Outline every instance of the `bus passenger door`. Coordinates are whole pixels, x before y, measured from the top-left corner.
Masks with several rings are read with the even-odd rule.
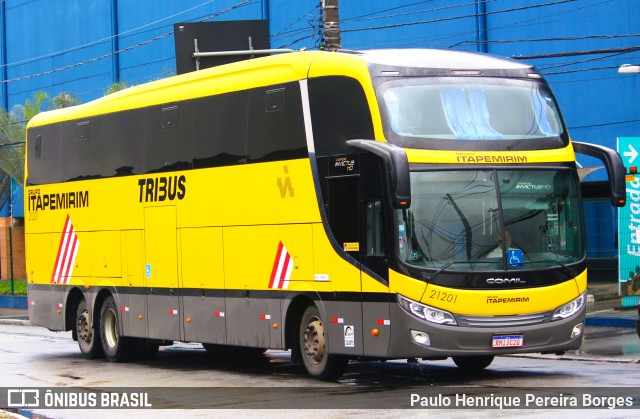
[[[149,330],[149,338],[172,340],[180,340],[180,323],[181,309],[179,305],[180,288],[178,281],[176,220],[176,208],[172,206],[165,206],[161,207],[145,207],[145,275],[147,282],[147,318]]]
[[[181,228],[179,233],[182,287],[183,311],[182,325],[184,333],[183,340],[187,341],[220,344],[226,343],[226,327],[224,290],[225,284],[224,278],[223,243],[222,227],[201,227],[199,228]]]
[[[365,153],[361,158],[359,195],[360,199],[360,251],[362,291],[363,335],[363,343],[367,356],[386,356],[390,339],[390,306],[388,256],[389,248],[385,221],[388,217],[385,196],[383,189],[383,171],[381,159]]]
[[[122,323],[124,335],[135,337],[147,338],[148,336],[146,317],[146,291],[146,281],[144,269],[144,265],[143,230],[129,230],[122,232],[123,269],[123,278],[126,282],[122,285],[128,286],[128,292],[120,295],[122,306],[125,307],[121,313],[123,318]]]
[[[362,334],[361,280],[359,271],[351,263],[344,261],[341,256],[335,255],[336,261],[331,263],[330,279],[335,298],[328,298],[323,301],[328,319],[341,319],[336,323],[329,323],[328,339],[330,352],[356,356],[363,355]],[[354,259],[359,259],[358,204],[358,192],[359,178],[354,156],[343,156],[331,157],[329,161],[329,173],[326,178],[327,198],[326,204],[328,221],[331,229],[331,233],[341,248]],[[353,166],[353,170],[347,169]],[[346,166],[342,165],[347,162]]]

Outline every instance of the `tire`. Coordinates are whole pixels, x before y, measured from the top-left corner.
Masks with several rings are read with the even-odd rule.
[[[99,320],[95,321],[92,316],[87,307],[86,301],[83,298],[78,304],[76,312],[75,323],[75,332],[80,350],[84,357],[88,359],[92,359],[99,358],[104,356],[99,332],[100,328],[95,326],[99,325]]]
[[[136,346],[134,340],[120,335],[118,311],[114,301],[113,297],[109,296],[104,301],[101,309],[100,322],[100,334],[103,351],[106,359],[111,362],[124,362],[130,360]]]
[[[328,381],[332,381],[337,379],[342,376],[348,365],[349,357],[342,355],[330,354],[326,346],[325,331],[319,311],[315,306],[310,306],[305,311],[301,319],[299,333],[299,346],[303,363],[308,373],[315,378]]]
[[[468,356],[452,357],[455,364],[461,369],[467,371],[479,371],[487,368],[492,362],[495,356],[491,355],[485,356]]]

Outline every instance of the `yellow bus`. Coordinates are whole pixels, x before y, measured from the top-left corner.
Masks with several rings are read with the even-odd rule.
[[[533,352],[558,353],[580,347],[584,328],[587,281],[584,224],[574,152],[600,157],[609,171],[612,205],[624,205],[624,168],[617,153],[599,146],[571,142],[552,93],[536,68],[516,61],[476,53],[430,50],[374,50],[332,52],[295,52],[234,63],[133,87],[87,104],[40,114],[28,124],[25,196],[29,315],[32,323],[57,331],[71,331],[85,357],[121,361],[153,356],[160,346],[178,341],[199,342],[212,354],[257,354],[269,349],[291,350],[292,361],[302,363],[313,377],[334,380],[343,374],[349,359],[451,358],[461,369],[485,369],[496,355]]]

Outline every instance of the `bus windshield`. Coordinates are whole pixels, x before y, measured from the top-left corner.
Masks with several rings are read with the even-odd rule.
[[[398,251],[402,262],[420,268],[482,271],[499,270],[537,269],[564,265],[581,261],[585,255],[581,225],[581,207],[578,195],[578,179],[574,172],[563,170],[461,170],[445,171],[411,172],[412,203],[409,209],[398,210]]]
[[[552,95],[546,86],[538,81],[495,78],[469,78],[450,77],[446,78],[417,78],[393,80],[381,84],[380,93],[386,130],[392,142],[396,139],[410,139],[414,141],[420,139],[443,140],[521,140],[555,138],[561,137],[564,131],[561,118]]]

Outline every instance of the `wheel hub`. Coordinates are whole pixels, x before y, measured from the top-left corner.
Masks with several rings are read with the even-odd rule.
[[[78,317],[77,322],[77,334],[78,338],[87,343],[91,343],[92,337],[93,336],[92,329],[90,325],[90,322],[88,310],[84,310]]]
[[[307,356],[313,363],[317,364],[321,363],[324,357],[325,349],[325,342],[323,325],[320,319],[316,317],[310,319],[305,329],[303,338],[304,344],[304,349]]]
[[[119,338],[117,319],[116,314],[111,310],[105,311],[105,330],[104,330],[106,341],[110,348],[116,347],[118,343],[118,336]]]

